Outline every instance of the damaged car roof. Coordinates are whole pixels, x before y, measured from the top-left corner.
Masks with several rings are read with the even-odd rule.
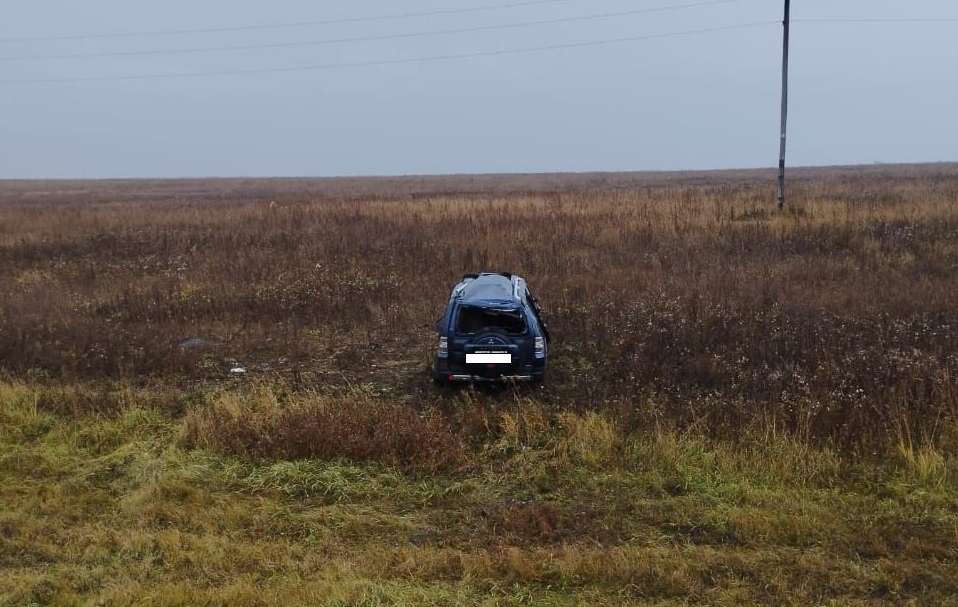
[[[457,295],[464,305],[505,309],[515,309],[520,306],[519,287],[515,278],[501,274],[479,274],[481,275],[467,277],[458,291]]]

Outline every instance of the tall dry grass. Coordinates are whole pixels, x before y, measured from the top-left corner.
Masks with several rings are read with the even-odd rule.
[[[346,458],[377,461],[411,470],[448,471],[463,463],[464,451],[461,442],[446,422],[435,416],[421,416],[408,407],[381,403],[356,395],[346,398],[331,398],[315,394],[303,394],[281,400],[275,390],[263,384],[251,394],[228,392],[217,396],[209,406],[190,410],[184,418],[180,442],[185,448],[200,448],[256,459]]]
[[[287,376],[307,387],[371,383],[398,398],[426,404],[436,401],[426,370],[434,339],[431,328],[443,309],[450,287],[464,271],[507,269],[524,274],[543,302],[554,337],[549,383],[536,398],[560,408],[609,408],[623,429],[667,422],[731,438],[757,419],[807,440],[849,445],[958,442],[953,430],[958,404],[958,169],[947,165],[925,169],[800,173],[785,213],[774,211],[770,184],[748,173],[641,181],[598,176],[566,181],[514,181],[513,194],[486,181],[397,182],[395,195],[380,182],[356,182],[351,190],[339,182],[157,182],[0,185],[0,365],[14,376],[92,381],[105,379],[198,385],[227,379],[230,366]]]

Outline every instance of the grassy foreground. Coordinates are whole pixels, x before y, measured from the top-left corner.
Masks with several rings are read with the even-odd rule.
[[[0,605],[551,605],[740,604],[841,605],[872,604],[958,605],[958,454],[951,450],[902,444],[894,452],[850,457],[755,425],[734,444],[665,426],[626,432],[607,414],[551,410],[519,393],[502,394],[491,407],[469,390],[450,396],[452,413],[399,414],[409,410],[367,393],[339,395],[288,391],[284,385],[239,385],[204,395],[130,389],[96,390],[8,383],[0,385]],[[276,453],[268,438],[311,420],[324,422],[299,432],[298,452]],[[388,435],[360,453],[341,438],[365,428],[368,436]],[[379,414],[363,418],[347,401]],[[404,433],[429,437],[419,442],[406,440]]]

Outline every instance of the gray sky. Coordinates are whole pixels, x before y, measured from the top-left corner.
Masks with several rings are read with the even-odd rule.
[[[148,36],[19,41],[13,39],[301,23],[508,4],[511,0],[356,0],[334,4],[294,0],[168,0],[164,2],[33,0],[0,7],[0,178],[74,178],[206,176],[308,176],[741,168],[777,165],[782,25],[782,0],[728,0],[706,6],[541,25],[390,39],[397,34],[507,25],[696,4],[710,0],[557,0],[493,10],[297,27]],[[792,18],[949,18],[957,21],[934,23],[792,23],[788,158],[790,166],[958,160],[958,5],[952,0],[796,0]],[[651,36],[764,22],[754,27],[524,53],[457,59],[238,75],[24,84],[11,81],[202,73],[378,62]],[[374,37],[378,40],[201,53],[23,60],[10,58],[293,43]]]

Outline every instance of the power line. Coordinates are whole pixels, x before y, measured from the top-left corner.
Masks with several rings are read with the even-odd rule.
[[[607,45],[622,43],[693,35],[714,32],[754,28],[778,23],[778,21],[762,21],[741,24],[658,34],[531,47],[524,47],[483,52],[437,55],[413,58],[369,61],[272,68],[214,71],[205,72],[118,76],[36,79],[22,79],[0,80],[1,85],[90,82],[188,78],[282,73],[368,67],[498,56]]]
[[[453,34],[481,32],[607,19],[612,18],[744,2],[748,0],[710,0],[702,2],[679,5],[663,6],[625,11],[496,25],[383,35],[346,38],[260,44],[154,50],[106,52],[73,54],[18,56],[0,56],[0,61],[27,61],[116,57],[146,56],[269,49],[339,44],[414,38]]]
[[[188,29],[159,30],[151,31],[102,33],[55,36],[12,38],[0,39],[0,43],[83,40],[113,38],[154,37],[180,35],[297,28],[352,23],[371,22],[492,11],[514,8],[574,2],[580,0],[527,0],[501,4],[430,11],[399,13],[371,16],[268,24]]]
[[[793,22],[816,23],[951,23],[958,22],[958,18],[802,18],[790,20]]]

